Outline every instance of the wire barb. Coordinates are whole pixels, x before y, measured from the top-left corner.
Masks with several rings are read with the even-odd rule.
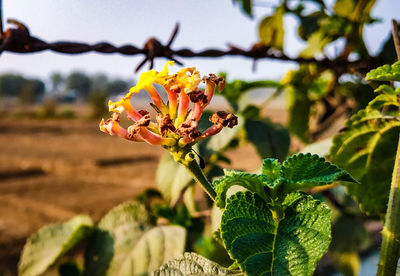
[[[2,8],[3,4],[2,6],[2,0],[0,0],[0,41],[2,40],[3,36],[3,19]]]

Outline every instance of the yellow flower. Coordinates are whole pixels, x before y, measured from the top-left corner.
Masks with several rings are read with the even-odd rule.
[[[163,78],[157,79],[158,83],[169,89],[176,91],[184,91],[186,94],[196,89],[202,80],[199,72],[193,66],[188,68],[184,68],[177,72],[176,74],[172,75],[163,76]]]
[[[113,102],[110,99],[108,103],[109,111],[111,112],[122,113],[125,109],[124,104],[125,106],[127,105],[127,101],[129,101],[129,99],[126,99],[125,97],[120,100],[121,101]]]
[[[160,72],[153,70],[143,73],[141,75],[136,86],[132,87],[126,97],[132,98],[132,94],[138,93],[140,90],[144,89],[148,90],[148,88],[152,86],[153,82],[159,84],[169,89],[177,91],[181,89],[186,93],[190,92],[197,88],[202,79],[201,79],[199,71],[192,67],[182,69],[175,74],[169,76],[169,70],[168,66],[174,65],[174,61],[170,61],[165,64],[164,69]]]

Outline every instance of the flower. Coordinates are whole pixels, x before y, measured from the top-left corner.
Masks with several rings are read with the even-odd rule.
[[[213,114],[209,119],[214,125],[202,132],[198,128],[198,124],[204,110],[211,100],[217,86],[220,92],[225,86],[224,79],[213,74],[205,77],[201,78],[200,73],[194,67],[184,68],[173,75],[169,73],[169,66],[173,65],[174,61],[168,61],[161,72],[151,70],[142,74],[141,75],[137,84],[129,90],[125,97],[116,102],[109,101],[109,110],[114,113],[111,119],[100,121],[100,130],[111,135],[117,135],[125,139],[133,141],[144,141],[153,145],[161,145],[172,151],[189,145],[190,146],[197,142],[220,132],[223,127],[234,127],[237,123],[237,117],[230,113],[219,111]],[[144,110],[137,110],[131,105],[131,100],[135,94],[144,90],[149,94],[153,102],[150,103],[157,113],[155,122],[152,121],[148,111]],[[134,122],[126,129],[120,125],[120,115],[125,111],[129,120]],[[157,90],[155,89],[154,84],[158,84],[164,87],[168,97],[168,104],[165,103]],[[197,88],[201,82],[205,82],[206,86],[204,91]],[[192,110],[188,110],[192,102]]]

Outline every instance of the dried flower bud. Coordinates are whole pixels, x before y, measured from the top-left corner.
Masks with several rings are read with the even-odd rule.
[[[136,124],[129,126],[127,130],[128,132],[128,137],[132,139],[137,139],[139,136],[140,130],[140,126],[139,126]]]
[[[205,104],[209,103],[208,102],[207,96],[205,95],[204,91],[203,91],[199,89],[196,89],[192,91],[188,93],[187,93],[189,97],[191,102],[195,103],[199,102]]]
[[[159,130],[162,136],[164,136],[167,134],[168,130],[170,130],[174,133],[176,129],[175,128],[169,114],[166,114],[164,117],[160,112],[158,115],[157,113],[156,119],[159,126]]]
[[[204,77],[203,80],[205,82],[210,81],[214,82],[214,83],[218,88],[219,92],[220,92],[225,88],[226,82],[225,84],[225,79],[223,77],[219,77],[214,74],[209,74],[209,76],[208,77]]]
[[[212,114],[209,119],[211,122],[217,125],[221,125],[225,127],[228,126],[229,128],[233,128],[234,126],[238,124],[238,118],[234,115],[230,113],[223,111],[219,111]]]
[[[186,137],[185,141],[186,140],[188,140],[187,138],[191,138],[189,140],[193,140],[201,135],[197,128],[198,124],[197,122],[193,120],[189,120],[181,124],[181,125],[176,131],[176,133],[182,136]]]
[[[149,114],[144,115],[141,119],[138,120],[136,124],[141,127],[145,127],[149,126],[151,119]]]
[[[143,116],[147,115],[150,113],[148,111],[144,110],[140,110],[137,112]]]

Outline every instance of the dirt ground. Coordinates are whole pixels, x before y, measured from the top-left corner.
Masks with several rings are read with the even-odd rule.
[[[103,134],[98,129],[98,122],[72,120],[68,121],[52,120],[46,121],[2,119],[0,125],[0,273],[15,274],[19,255],[26,238],[45,224],[63,221],[77,214],[86,213],[96,221],[115,205],[131,198],[145,189],[155,186],[155,172],[160,156],[166,153],[162,148],[148,145],[144,143],[133,143]],[[229,153],[233,161],[232,167],[248,170],[255,170],[260,165],[260,160],[252,146],[246,146]],[[279,121],[285,120],[285,114],[280,110],[271,109],[268,113]]]

